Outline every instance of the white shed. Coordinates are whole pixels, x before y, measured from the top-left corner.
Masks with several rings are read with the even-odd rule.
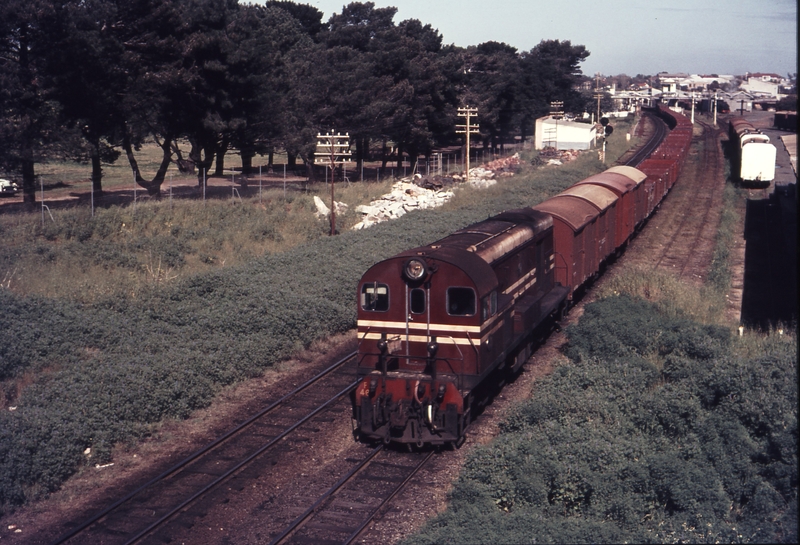
[[[556,119],[551,116],[546,116],[536,120],[535,126],[534,145],[537,150],[547,147],[551,147],[561,150],[573,149],[578,150],[587,150],[594,147],[596,136],[596,126],[592,124]]]

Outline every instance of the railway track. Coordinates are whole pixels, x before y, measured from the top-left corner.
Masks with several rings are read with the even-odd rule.
[[[653,270],[665,270],[688,282],[699,284],[703,283],[710,268],[719,221],[725,181],[723,172],[724,164],[719,140],[720,130],[707,123],[701,122],[703,129],[702,144],[699,157],[689,159],[669,195],[660,205],[662,211],[649,219],[647,226],[636,238],[636,246],[644,246],[644,252],[624,255],[621,262]]]
[[[698,166],[690,173],[691,179],[684,179],[684,185],[689,185],[692,191],[683,191],[688,198],[681,200],[685,207],[679,224],[672,232],[653,268],[675,271],[680,278],[697,283],[702,283],[710,267],[712,254],[720,216],[720,207],[724,185],[722,154],[719,142],[720,130],[707,123],[699,122],[703,127],[703,144],[701,152],[702,156]]]
[[[653,130],[652,134],[644,144],[634,151],[632,155],[623,157],[620,164],[627,166],[636,167],[652,153],[660,144],[669,132],[666,124],[659,118],[650,112],[645,111],[642,116]]]
[[[356,384],[348,364],[353,362],[355,353],[350,353],[223,435],[80,524],[56,540],[52,544],[77,543],[131,544],[153,535],[166,523],[194,516],[189,507],[233,479],[249,479],[248,471],[260,471],[266,464],[257,466],[253,462],[286,447],[286,438],[297,432],[312,433],[319,430],[314,427],[314,419],[349,393]]]
[[[323,405],[344,397],[353,385],[353,373],[338,378],[339,390],[330,385],[328,398],[323,403],[321,395],[312,403],[307,395],[295,406],[285,403],[317,380],[308,382],[244,423],[99,513],[52,543],[99,543],[174,542],[211,543],[219,541],[208,534],[225,519],[223,504],[236,502],[236,494],[260,479],[264,469],[274,468],[279,458],[309,456],[302,430],[314,436],[313,419],[325,410]],[[337,467],[298,475],[282,474],[279,492],[270,492],[260,506],[259,521],[253,520],[250,532],[242,528],[226,536],[240,542],[309,543],[350,543],[369,530],[371,521],[379,516],[436,452],[402,453],[378,447],[371,451],[347,438],[351,444],[327,457],[342,457]],[[240,511],[239,521],[252,519],[255,508]],[[293,454],[285,448],[288,443],[301,446]],[[342,375],[334,370],[332,365],[323,375]],[[648,140],[656,147],[663,134]],[[288,420],[289,413],[306,415]],[[628,161],[639,162],[634,154]],[[233,437],[242,437],[238,446]],[[665,127],[659,120],[653,125]],[[280,417],[265,419],[268,414]],[[343,359],[337,366],[346,366]]]
[[[410,481],[430,459],[436,451],[403,453],[390,450],[379,444],[361,460],[349,460],[355,463],[338,481],[316,499],[309,507],[272,539],[270,545],[289,544],[349,544],[356,540],[373,520]]]

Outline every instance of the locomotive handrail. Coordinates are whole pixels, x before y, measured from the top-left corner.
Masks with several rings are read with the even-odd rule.
[[[461,369],[461,373],[458,373],[453,367],[450,362],[450,358],[444,358],[453,373],[457,378],[459,384],[458,384],[457,388],[462,391],[464,382],[463,378],[464,368],[463,362],[465,362],[465,358],[463,353],[460,349],[457,343],[453,337],[448,335],[444,338],[449,338],[452,342],[456,349],[459,353],[460,357],[460,361],[462,361]],[[468,339],[469,337],[468,333],[467,335]],[[472,343],[470,338],[471,345]]]
[[[450,357],[442,358],[438,357],[433,361],[445,361],[452,375],[456,377],[458,382],[457,389],[463,389],[464,380],[463,377],[463,364],[461,367],[462,371],[458,372],[452,364],[452,361],[465,361],[465,357],[458,344],[453,336],[447,335],[439,339],[449,339],[458,352],[460,357],[454,358]],[[357,367],[359,367],[364,358],[368,356],[381,356],[380,352],[372,352],[374,351],[364,352],[360,351],[361,342],[359,342],[357,352],[362,355],[357,361]],[[419,357],[406,354],[391,354],[392,358],[411,360]],[[469,339],[472,346],[475,347],[471,339]],[[362,341],[365,339],[362,336]]]

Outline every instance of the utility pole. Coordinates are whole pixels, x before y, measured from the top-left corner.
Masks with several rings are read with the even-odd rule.
[[[695,95],[693,90],[691,97],[691,123],[694,125],[695,102]]]
[[[550,113],[551,117],[555,120],[555,143],[554,148],[558,151],[558,120],[563,117],[563,101],[554,101],[550,103]]]
[[[458,108],[458,116],[467,118],[466,119],[465,125],[457,125],[456,133],[462,134],[466,134],[466,181],[469,182],[470,158],[470,134],[479,134],[479,125],[471,125],[470,120],[472,117],[477,116],[477,108],[471,108],[468,106],[465,108]]]
[[[336,165],[344,165],[350,161],[351,152],[349,150],[349,133],[342,135],[338,133],[336,135],[330,134],[323,135],[318,133],[317,138],[318,142],[316,147],[314,163],[326,165],[331,171],[331,193],[330,226],[330,236],[336,235],[335,218],[334,181],[334,177]]]
[[[600,104],[603,94],[600,89],[599,85],[600,79],[600,73],[596,73],[595,80],[596,78],[596,85],[594,95],[597,101],[597,113],[596,122],[599,122],[600,118]]]
[[[714,94],[713,103],[713,124],[716,128],[717,124],[717,93],[715,90]]]

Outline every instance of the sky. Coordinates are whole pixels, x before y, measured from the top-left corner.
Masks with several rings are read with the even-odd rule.
[[[555,39],[585,46],[591,55],[580,65],[585,75],[654,74],[661,72],[696,74],[742,75],[746,72],[776,73],[782,76],[797,72],[797,0],[670,0],[658,3],[648,0],[372,0],[376,7],[395,6],[398,10],[394,22],[415,18],[439,31],[444,43],[465,47],[491,41],[503,42],[526,52],[545,39]],[[323,22],[350,2],[342,0],[294,0],[299,3],[310,4],[323,12]]]

